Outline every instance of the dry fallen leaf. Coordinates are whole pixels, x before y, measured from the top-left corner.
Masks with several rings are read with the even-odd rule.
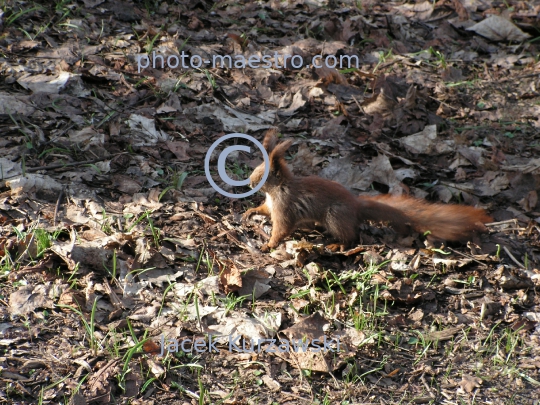
[[[9,302],[9,309],[11,314],[16,315],[25,315],[30,313],[39,308],[53,308],[53,302],[49,297],[44,294],[44,285],[39,285],[36,287],[28,286],[22,287],[10,295]]]
[[[401,13],[407,17],[416,20],[420,21],[424,21],[428,19],[432,15],[434,8],[433,2],[428,1],[423,2],[414,4],[405,4],[395,7]]]
[[[530,38],[530,35],[524,32],[507,19],[497,15],[491,15],[491,16],[469,28],[466,29],[469,31],[473,31],[482,36],[494,41],[514,41],[519,42]]]
[[[226,295],[227,294],[233,291],[237,291],[242,287],[243,283],[241,273],[237,266],[233,262],[229,260],[219,260],[218,265],[220,268],[220,274],[219,279],[220,285],[223,289]]]
[[[466,374],[463,374],[462,379],[460,383],[461,388],[466,392],[468,393],[472,392],[475,388],[479,388],[480,387],[482,383],[482,379],[477,377]]]

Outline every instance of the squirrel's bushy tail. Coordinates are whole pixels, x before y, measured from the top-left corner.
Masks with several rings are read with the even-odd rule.
[[[485,223],[492,222],[492,218],[487,215],[484,210],[475,208],[470,206],[446,204],[431,204],[422,200],[407,196],[395,196],[386,194],[374,197],[360,196],[360,200],[380,203],[390,207],[401,212],[408,218],[410,226],[420,233],[430,232],[430,239],[450,241],[460,241],[464,242],[470,239],[475,232],[486,232]]]

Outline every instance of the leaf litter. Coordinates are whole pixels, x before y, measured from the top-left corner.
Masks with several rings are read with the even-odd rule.
[[[69,3],[5,1],[0,10],[0,263],[0,336],[1,398],[7,403],[131,403],[135,404],[218,403],[533,403],[540,395],[539,316],[540,208],[537,195],[540,182],[540,121],[539,2],[437,1],[400,2],[362,1],[220,2],[83,0]],[[362,243],[344,253],[324,249],[325,236],[319,229],[302,229],[269,255],[258,251],[271,232],[271,224],[260,216],[241,224],[240,215],[262,197],[234,201],[216,193],[204,176],[204,158],[210,145],[228,132],[243,132],[260,139],[269,127],[294,141],[289,163],[298,175],[318,175],[339,182],[356,193],[406,193],[433,201],[462,202],[487,208],[494,218],[489,234],[460,246],[426,246],[416,234],[400,239],[390,230],[367,223],[360,231]],[[299,55],[301,67],[277,57],[280,68],[187,68],[137,64],[142,56],[180,57],[182,52],[210,59],[217,55]],[[305,352],[292,350],[258,351],[250,342],[274,339],[301,344],[325,338],[339,343],[340,351]],[[230,177],[244,180],[261,161],[261,156],[239,153],[228,167]],[[312,67],[315,56],[358,61],[358,67]],[[241,337],[248,350],[228,350],[230,335]],[[161,341],[177,342],[184,349],[162,355]],[[197,340],[221,349],[216,353],[195,351]]]

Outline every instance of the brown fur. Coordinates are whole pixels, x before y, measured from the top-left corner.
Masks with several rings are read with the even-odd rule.
[[[332,236],[344,247],[352,244],[359,239],[359,228],[361,223],[367,220],[387,222],[401,234],[406,234],[412,230],[424,233],[429,230],[431,239],[453,241],[466,241],[476,232],[485,231],[484,223],[492,220],[483,210],[468,206],[437,204],[432,204],[407,196],[382,195],[375,197],[356,197],[339,183],[313,176],[307,177],[295,177],[288,167],[284,159],[284,154],[291,145],[290,139],[278,144],[274,130],[269,130],[266,135],[263,144],[269,154],[270,162],[270,175],[261,190],[266,193],[267,198],[264,204],[256,208],[249,209],[243,216],[244,220],[255,214],[270,216],[273,224],[272,234],[269,243],[263,246],[263,250],[276,247],[300,225],[304,223],[317,223],[323,225]],[[263,162],[254,171],[250,177],[251,185],[255,186],[261,181],[265,167]]]

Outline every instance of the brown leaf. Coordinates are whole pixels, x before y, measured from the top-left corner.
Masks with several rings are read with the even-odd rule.
[[[462,5],[460,0],[453,0],[453,3],[456,11],[459,17],[460,22],[461,21],[465,21],[469,20],[469,14],[466,8]]]
[[[513,331],[518,331],[523,333],[523,332],[532,330],[536,327],[537,323],[537,322],[532,321],[525,319],[520,319],[510,326]]]
[[[189,146],[190,145],[186,142],[178,141],[169,141],[171,142],[166,142],[167,148],[175,155],[178,160],[183,161],[189,161],[190,159],[189,155],[187,154],[187,150]]]
[[[39,284],[37,287],[27,286],[21,288],[10,295],[9,302],[9,310],[12,315],[27,314],[32,312],[38,308],[53,308],[53,301],[47,297],[44,293],[45,286]]]
[[[86,298],[85,293],[69,289],[63,292],[59,299],[58,304],[61,305],[72,306],[70,307],[79,308],[84,310],[86,306]],[[61,309],[65,312],[69,312],[72,310],[65,308]]]
[[[294,325],[282,331],[289,339],[297,339],[308,338],[312,340],[317,339],[323,336],[324,332],[323,328],[328,322],[323,318],[319,312],[317,312],[308,317],[303,319]]]
[[[524,32],[510,21],[503,17],[496,15],[492,15],[471,27],[465,29],[468,31],[473,31],[480,35],[493,41],[511,41],[520,42],[530,38],[530,35]]]
[[[82,232],[80,235],[82,239],[89,241],[92,241],[102,239],[108,236],[107,235],[107,234],[99,229],[95,229],[91,228]]]
[[[142,187],[140,183],[134,180],[128,176],[118,174],[113,176],[112,175],[113,186],[118,190],[124,193],[132,195],[138,192]]]
[[[471,376],[463,373],[462,380],[460,383],[461,388],[466,392],[468,393],[472,392],[475,388],[479,388],[482,383],[482,379],[478,378],[479,377]]]
[[[12,271],[9,275],[9,281],[15,281],[27,276],[29,274],[49,270],[54,267],[56,263],[51,256],[49,256],[42,260],[41,260],[36,264],[32,266],[25,266],[17,270]],[[14,242],[10,239],[6,245],[6,251],[9,251],[11,248],[10,244]],[[3,255],[2,250],[2,245],[0,242],[0,258]]]
[[[8,46],[8,50],[15,53],[20,53],[39,48],[41,44],[40,42],[31,40],[26,40],[22,41],[18,41]]]
[[[455,335],[463,330],[463,326],[458,326],[454,327],[450,327],[439,331],[432,332],[426,335],[426,339],[432,341],[444,341],[454,339]]]
[[[402,14],[411,19],[419,21],[424,21],[430,18],[433,12],[434,8],[432,2],[428,1],[423,1],[425,2],[414,4],[406,4],[396,7],[395,8]]]
[[[330,83],[327,88],[328,91],[336,96],[339,100],[344,101],[351,101],[355,99],[360,102],[363,101],[363,96],[364,92],[350,85],[346,85],[340,84]]]
[[[464,77],[461,69],[452,67],[453,66],[449,66],[442,72],[441,77],[445,82],[459,82],[464,80]]]
[[[354,26],[351,20],[352,19],[347,19],[342,25],[340,35],[340,39],[344,42],[348,43],[348,41],[358,33],[358,31],[354,29]]]
[[[146,353],[153,355],[157,355],[161,353],[161,347],[151,339],[147,339],[143,344],[143,351]]]
[[[241,272],[233,262],[228,260],[222,262],[218,262],[220,267],[220,277],[219,275],[220,285],[226,294],[233,291],[238,291],[243,285],[242,281]]]
[[[334,68],[330,68],[323,64],[321,68],[315,68],[315,71],[324,85],[327,86],[332,83],[346,85],[348,85],[347,79],[338,71]]]
[[[238,292],[241,296],[245,295],[254,296],[255,299],[259,298],[269,290],[272,288],[268,285],[270,281],[270,274],[263,270],[252,270],[247,272],[246,272],[242,278],[242,286]]]
[[[98,403],[106,404],[110,403],[111,398],[110,397],[112,387],[111,384],[115,377],[120,371],[118,364],[120,360],[118,359],[112,359],[106,363],[103,361],[99,362],[96,366],[97,371],[91,375],[86,386],[87,387],[85,391],[87,395],[98,401]]]
[[[412,313],[408,315],[408,319],[413,321],[414,322],[421,322],[424,316],[424,312],[420,309],[418,309]]]
[[[247,38],[241,36],[233,33],[228,33],[227,36],[229,38],[236,42],[239,45],[244,49],[247,46],[249,42],[247,39]]]
[[[532,189],[525,197],[519,201],[518,202],[523,209],[527,212],[533,211],[537,205],[538,201],[538,195],[536,191]]]
[[[188,26],[189,29],[193,30],[197,30],[205,27],[201,20],[199,20],[196,16],[192,16],[189,21]]]
[[[297,111],[299,109],[305,105],[307,101],[305,97],[303,95],[301,90],[297,91],[299,92],[296,92],[292,99],[292,101],[288,108],[278,110],[278,114],[285,116],[290,116],[294,115]]]
[[[322,350],[318,352],[310,351],[309,350],[305,352],[301,351],[297,352],[292,351],[290,355],[295,358],[295,362],[290,362],[295,365],[297,364],[302,369],[315,371],[319,372],[326,373],[330,372],[331,370],[329,363],[326,359]]]
[[[399,280],[391,286],[388,290],[384,290],[381,295],[382,299],[406,304],[410,305],[418,302],[424,299],[423,292],[419,290],[418,286],[413,287],[407,280]]]

